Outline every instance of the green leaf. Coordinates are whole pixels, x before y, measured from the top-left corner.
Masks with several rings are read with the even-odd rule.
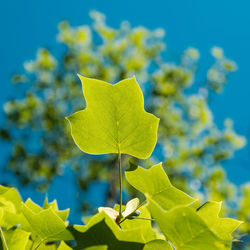
[[[0,225],[5,228],[8,229],[20,223],[21,216],[22,200],[19,194],[15,188],[11,188],[2,186],[0,184],[0,208],[2,211],[2,218],[0,221]]]
[[[236,220],[235,219],[227,218],[219,218],[219,214],[221,209],[222,202],[209,201],[204,204],[199,208],[197,212],[202,219],[204,220],[211,230],[215,232],[219,237],[225,240],[230,240],[233,238],[232,235],[233,231],[241,224],[244,222]]]
[[[15,213],[20,211],[22,206],[22,200],[19,194],[15,188],[11,188],[5,187],[0,185],[0,207],[3,207],[11,212]]]
[[[50,242],[48,241],[67,240],[72,240],[73,238],[69,231],[67,230],[64,222],[55,212],[52,207],[43,210],[39,212],[33,212],[25,203],[23,206],[23,210],[22,210],[25,217],[29,223],[31,228],[32,228],[32,232],[33,238],[37,239],[37,238],[41,241],[45,241]]]
[[[98,246],[93,246],[85,248],[83,249],[86,250],[104,250],[108,249],[108,246],[106,245],[100,245]]]
[[[53,208],[51,209],[64,221],[66,221],[68,217],[70,209],[69,211],[69,209],[61,210],[58,209],[57,201],[55,199],[53,202],[49,203],[47,197],[46,198],[43,205],[43,209]]]
[[[212,230],[199,215],[195,210],[187,206],[178,206],[168,211],[164,211],[154,200],[148,197],[149,202],[148,207],[152,215],[155,220],[163,233],[176,249],[204,249],[208,250],[221,249],[230,249],[230,241],[224,240],[222,239],[216,234]]]
[[[163,168],[161,163],[151,167],[150,169],[145,169],[139,166],[137,166],[131,163],[131,168],[125,172],[126,178],[128,182],[138,190],[156,201],[163,209],[167,210],[172,208],[178,205],[184,205],[189,204],[194,201],[194,199],[172,185],[170,181]]]
[[[159,239],[155,239],[157,240],[153,240],[147,243],[143,249],[144,250],[157,250],[155,249],[160,250],[173,250],[173,249],[170,244],[166,241]]]
[[[109,250],[128,250],[126,249],[136,250],[143,249],[146,240],[142,238],[141,233],[139,228],[131,229],[122,229],[103,211],[97,214],[91,218],[86,226],[76,225],[69,228],[70,231],[73,235],[77,243],[76,249],[85,249],[86,247],[102,245],[107,245]]]
[[[1,225],[0,228],[0,250],[8,250],[8,248],[4,233],[3,232]]]
[[[35,203],[29,198],[24,204],[26,208],[27,208],[35,214],[39,214],[40,213],[48,210],[49,209],[53,211],[63,222],[65,226],[69,223],[64,221],[66,220],[67,216],[68,218],[69,209],[65,210],[58,210],[57,204],[55,201],[51,203],[48,203],[46,198],[45,200],[43,208],[42,208],[38,205]],[[37,234],[33,229],[30,222],[28,221],[27,216],[26,214],[26,217],[23,209],[23,213],[19,214],[17,214],[13,217],[10,216],[10,215],[6,214],[6,216],[8,215],[7,220],[11,222],[12,220],[14,225],[15,222],[15,225],[20,224],[21,224],[20,228],[29,232],[32,232],[32,236],[35,240]]]
[[[10,230],[3,232],[5,239],[4,250],[25,250],[27,249],[30,233],[27,232],[17,228],[18,229],[12,230]]]
[[[67,245],[64,241],[61,241],[61,242],[57,250],[72,250],[72,248]]]
[[[157,131],[159,119],[144,110],[144,101],[142,92],[135,78],[123,80],[113,85],[103,81],[83,77],[79,76],[82,82],[82,87],[86,102],[86,109],[77,112],[67,118],[70,123],[72,136],[78,147],[84,152],[92,154],[122,153],[131,155],[135,157],[144,159],[150,156],[156,144],[157,138]]]

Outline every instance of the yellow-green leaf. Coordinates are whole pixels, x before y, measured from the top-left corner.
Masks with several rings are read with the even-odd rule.
[[[178,205],[184,205],[189,204],[195,200],[185,193],[178,189],[173,186],[170,181],[163,168],[161,163],[158,164],[153,166],[149,169],[145,169],[139,166],[131,164],[131,168],[125,172],[126,178],[131,185],[141,192],[154,199],[163,209],[167,210]]]
[[[233,233],[233,231],[243,222],[234,219],[228,218],[219,218],[219,213],[221,209],[222,202],[209,201],[204,204],[199,208],[197,212],[202,218],[210,228],[213,231],[221,238],[225,240],[230,240],[233,238],[231,234]]]
[[[39,241],[46,241],[67,240],[72,240],[73,238],[69,231],[66,228],[65,222],[58,216],[52,207],[51,207],[47,209],[43,209],[39,212],[35,212],[30,209],[26,204],[23,204],[23,213],[28,222],[29,223],[32,230],[32,235],[41,240]]]
[[[67,245],[64,241],[61,241],[60,246],[59,244],[58,250],[72,250],[72,248]]]
[[[100,245],[98,246],[93,246],[85,248],[83,249],[88,250],[104,250],[108,249],[108,246],[106,245]]]
[[[230,249],[230,241],[221,239],[205,222],[194,209],[184,205],[176,207],[168,211],[164,211],[154,200],[148,197],[149,202],[148,207],[152,215],[155,220],[163,233],[175,248],[179,250],[186,249],[194,249],[201,250],[199,249],[213,250],[217,249],[223,250]]]
[[[159,239],[154,239],[156,240],[153,240],[147,243],[143,249],[144,250],[173,250],[173,249],[169,243],[167,241]]]
[[[82,82],[82,87],[86,102],[86,108],[66,118],[70,121],[72,136],[75,142],[82,151],[91,154],[123,153],[131,155],[135,157],[144,159],[150,156],[156,144],[157,138],[157,131],[159,119],[144,110],[144,101],[142,92],[135,78],[125,79],[113,85],[103,81],[83,77],[79,76]]]
[[[76,249],[84,249],[88,247],[102,245],[100,246],[107,245],[109,250],[125,250],[129,249],[134,250],[142,250],[145,244],[145,240],[142,236],[141,229],[139,228],[127,229],[122,229],[116,224],[114,220],[109,217],[104,211],[102,211],[94,216],[88,221],[87,225],[81,226],[83,225],[75,225],[69,228],[70,231],[74,237],[77,243]]]
[[[29,249],[28,246],[28,242],[30,234],[30,233],[17,228],[18,229],[9,230],[1,233],[4,234],[4,242],[3,247],[4,245],[4,250],[24,250]]]

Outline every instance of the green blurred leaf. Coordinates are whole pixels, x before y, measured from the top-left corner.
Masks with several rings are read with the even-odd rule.
[[[144,104],[143,95],[139,86],[135,78],[123,80],[116,84],[112,85],[103,81],[87,78],[79,76],[82,82],[83,91],[87,105],[86,109],[77,112],[67,118],[70,123],[72,131],[72,136],[75,142],[81,150],[87,153],[92,154],[122,153],[131,155],[140,158],[148,158],[151,154],[155,146],[157,138],[157,131],[159,119],[144,110]]]

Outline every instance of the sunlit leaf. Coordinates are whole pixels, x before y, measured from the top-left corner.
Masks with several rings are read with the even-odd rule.
[[[153,240],[147,243],[143,249],[144,250],[173,250],[173,249],[170,244],[166,241],[158,239],[154,240]]]
[[[86,109],[77,112],[67,118],[71,126],[73,139],[80,149],[85,152],[91,154],[124,153],[140,158],[148,158],[151,154],[155,146],[157,138],[157,131],[159,119],[144,110],[144,102],[142,92],[135,78],[123,80],[113,85],[102,81],[79,76],[82,82],[83,91],[86,102]]]
[[[55,199],[53,202],[49,203],[47,197],[46,198],[43,205],[43,209],[45,209],[52,208],[55,213],[64,221],[66,221],[68,217],[69,213],[69,209],[61,210],[58,209],[57,201]]]
[[[71,250],[72,248],[67,245],[64,241],[61,241],[60,246],[59,244],[58,250]]]
[[[34,235],[42,241],[70,240],[74,239],[73,238],[69,231],[66,228],[64,221],[54,212],[52,208],[45,209],[39,212],[33,212],[28,206],[24,204],[23,207],[23,213],[25,217],[29,223],[32,230],[33,235]]]
[[[81,249],[92,246],[103,245],[107,245],[109,250],[118,250],[116,249],[127,250],[127,249],[136,250],[143,249],[145,241],[141,235],[140,230],[138,228],[123,230],[104,212],[101,212],[91,218],[86,226],[76,225],[71,228],[70,227],[70,231],[73,235],[77,243],[76,249]]]
[[[20,229],[16,229],[14,230],[10,230],[6,231],[3,233],[5,238],[6,246],[4,243],[4,250],[26,250],[29,243],[28,241],[29,239],[30,233],[24,231]]]
[[[149,169],[145,169],[139,166],[131,164],[131,168],[125,172],[126,178],[131,185],[141,192],[145,194],[155,200],[163,209],[167,210],[172,208],[178,205],[183,205],[188,204],[194,201],[194,199],[172,185],[168,177],[162,167],[161,163],[157,164]]]
[[[221,209],[222,203],[223,202],[219,202],[209,201],[204,204],[199,208],[197,212],[200,216],[206,223],[212,231],[213,231],[221,238],[225,240],[230,240],[234,237],[231,235],[242,222],[234,219],[228,218],[220,218],[219,215]]]
[[[20,211],[21,209],[22,204],[22,200],[19,194],[15,188],[11,188],[5,187],[0,185],[0,207],[2,207],[4,206],[6,210],[6,206],[10,212]]]
[[[108,246],[106,245],[100,245],[98,246],[93,246],[85,248],[83,249],[88,250],[104,250],[108,249]]]
[[[0,208],[2,211],[2,218],[0,222],[0,225],[8,229],[18,224],[19,224],[22,219],[21,211],[22,205],[22,200],[19,194],[15,188],[11,188],[2,186],[0,184]]]
[[[176,249],[204,249],[208,250],[221,249],[230,249],[231,242],[226,240],[221,239],[218,235],[216,235],[194,209],[190,208],[186,206],[178,206],[166,212],[152,199],[148,197],[149,201],[148,207],[153,217],[156,221],[160,228],[163,233]]]

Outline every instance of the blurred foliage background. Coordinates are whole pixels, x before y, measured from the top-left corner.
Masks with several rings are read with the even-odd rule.
[[[114,28],[108,25],[103,14],[93,10],[90,14],[93,21],[93,25],[72,26],[66,21],[59,23],[57,40],[65,46],[61,56],[54,56],[52,51],[42,47],[38,50],[35,58],[24,63],[25,72],[14,76],[12,80],[15,85],[15,97],[4,104],[5,119],[2,123],[0,133],[2,140],[11,145],[11,153],[5,164],[5,171],[12,171],[18,178],[22,185],[31,185],[43,192],[47,190],[53,178],[63,173],[65,167],[70,167],[73,171],[80,193],[88,190],[90,184],[100,180],[108,184],[105,193],[105,204],[111,205],[118,200],[118,182],[116,164],[116,156],[95,157],[83,154],[74,144],[64,117],[84,107],[81,85],[76,73],[114,83],[122,79],[135,75],[144,92],[146,109],[160,118],[158,143],[152,157],[145,161],[132,160],[146,167],[163,160],[165,169],[174,185],[188,193],[205,200],[224,201],[223,215],[235,217],[246,222],[239,229],[238,238],[246,237],[250,232],[250,184],[238,186],[228,180],[226,172],[222,166],[225,161],[233,157],[235,151],[245,147],[246,139],[235,132],[232,119],[225,119],[223,128],[219,128],[215,123],[209,105],[215,94],[220,94],[226,86],[229,75],[238,69],[236,63],[227,57],[222,48],[212,47],[211,52],[214,62],[207,70],[198,89],[193,86],[199,63],[200,54],[196,48],[188,47],[176,62],[167,61],[164,55],[166,45],[164,39],[165,31],[162,29],[150,30],[143,26],[133,27],[126,21],[121,23],[120,27]],[[96,211],[96,205],[79,196],[77,202],[84,215]],[[136,192],[124,182],[127,197],[139,196]],[[123,156],[124,169],[131,158],[127,156]],[[237,245],[242,246],[241,240]]]

